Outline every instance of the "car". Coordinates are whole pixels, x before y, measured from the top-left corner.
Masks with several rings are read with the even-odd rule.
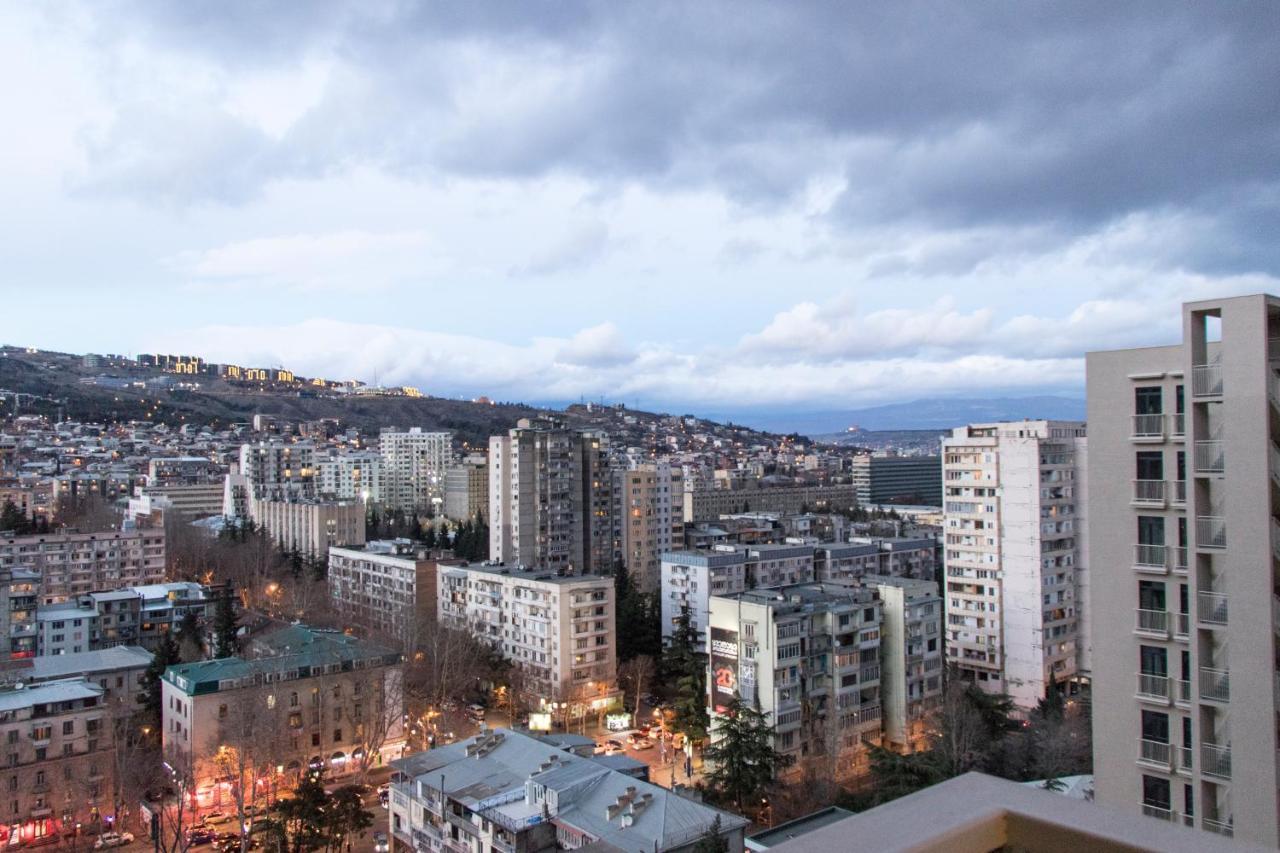
[[[451,699],[445,699],[440,706],[442,711],[455,711],[458,707],[458,703]]]
[[[623,754],[625,751],[625,747],[620,741],[613,739],[609,739],[597,745],[596,754],[613,755]]]
[[[214,811],[205,814],[200,820],[200,823],[207,826],[212,826],[233,821],[233,816],[229,814],[219,811]]]
[[[208,844],[212,844],[218,839],[218,835],[212,830],[198,827],[187,832],[187,843],[189,847],[202,846]]]
[[[477,704],[472,704],[467,706],[467,712],[468,716],[475,720],[480,721],[484,720],[486,715],[486,710],[484,706]]]
[[[386,833],[382,831],[375,831],[373,835],[375,853],[388,853],[389,849],[389,841]]]
[[[634,733],[628,737],[628,744],[632,749],[639,750],[652,749],[654,745],[653,741],[646,736],[638,733]]]
[[[98,850],[124,846],[128,845],[134,841],[134,834],[127,832],[106,832],[99,836],[94,845],[94,849]]]

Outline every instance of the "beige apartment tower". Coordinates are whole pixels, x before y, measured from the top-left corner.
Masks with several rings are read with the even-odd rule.
[[[1088,354],[1088,412],[1091,437],[1090,558],[1095,569],[1092,599],[1095,646],[1108,651],[1095,661],[1093,703],[1096,797],[1102,804],[1272,847],[1280,845],[1277,734],[1277,632],[1280,615],[1280,299],[1260,295],[1184,304],[1182,345]]]

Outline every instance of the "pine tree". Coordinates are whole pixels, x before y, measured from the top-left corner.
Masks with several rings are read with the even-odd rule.
[[[717,814],[713,823],[694,846],[692,853],[728,853],[729,847],[727,839],[721,837],[722,829],[721,816]]]
[[[214,621],[215,647],[213,657],[219,659],[234,656],[238,651],[238,617],[235,608],[229,584],[222,593],[217,602]]]
[[[142,713],[155,732],[159,733],[162,720],[162,676],[168,667],[181,662],[179,647],[170,633],[164,632],[152,660],[145,671],[141,681],[142,691],[138,699],[142,706]]]
[[[704,759],[713,766],[707,777],[708,786],[725,801],[732,802],[741,813],[748,798],[757,794],[772,781],[781,757],[773,747],[773,731],[764,715],[746,703],[735,693],[721,715],[717,716],[713,741],[704,751]]]
[[[436,531],[434,525],[430,525],[427,529],[423,539],[425,547],[429,549],[433,549],[437,547],[437,540]]]
[[[370,506],[366,515],[366,540],[371,541],[378,539],[380,530],[381,519],[375,506]]]
[[[21,510],[10,500],[6,500],[0,514],[0,531],[11,531],[18,535],[22,535],[32,532],[32,524]]]
[[[678,619],[662,659],[662,668],[668,683],[674,682],[677,691],[673,706],[675,716],[673,727],[691,740],[698,741],[706,739],[709,723],[706,706],[706,665],[705,656],[698,644],[697,632],[692,623],[689,609],[685,606]]]

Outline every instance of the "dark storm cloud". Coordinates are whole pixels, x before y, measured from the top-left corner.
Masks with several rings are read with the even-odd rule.
[[[850,227],[899,221],[937,228],[1041,224],[1071,236],[1137,211],[1186,211],[1206,221],[1206,233],[1240,230],[1240,244],[1225,248],[1218,239],[1180,250],[1186,263],[1231,271],[1280,268],[1271,227],[1280,216],[1280,4],[1272,3],[605,3],[181,3],[120,5],[99,12],[102,39],[108,45],[128,31],[230,68],[287,66],[317,52],[336,59],[349,73],[336,73],[321,102],[280,140],[254,137],[244,128],[192,114],[209,143],[189,153],[192,171],[229,175],[230,191],[165,171],[161,183],[191,197],[234,201],[275,177],[316,175],[365,163],[407,175],[464,175],[521,178],[570,173],[598,182],[640,180],[655,186],[711,187],[744,204],[769,205],[795,197],[815,176],[841,174],[848,184],[831,211],[832,221]],[[146,148],[168,148],[188,136],[169,119],[118,124],[90,154],[109,166],[124,161],[135,138]],[[219,173],[218,134],[236,146],[238,169]],[[120,180],[144,189],[150,182],[127,169]],[[1254,215],[1228,213],[1242,199]]]

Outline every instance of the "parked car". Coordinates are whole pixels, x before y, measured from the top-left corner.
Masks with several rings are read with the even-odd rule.
[[[200,820],[200,823],[206,826],[213,826],[229,822],[233,819],[232,815],[219,811],[214,811],[205,814]]]
[[[94,845],[94,849],[100,850],[129,845],[134,841],[134,834],[127,832],[118,833],[114,832],[106,832],[99,836]]]
[[[652,749],[654,745],[652,741],[648,737],[637,732],[630,735],[628,739],[628,743],[631,748],[638,750]]]
[[[375,831],[373,835],[375,853],[388,853],[389,849],[389,841],[386,833],[382,831]]]
[[[187,836],[187,842],[189,847],[201,846],[214,843],[218,837],[217,833],[207,828],[196,828],[188,831]]]
[[[625,747],[620,741],[613,739],[609,739],[598,744],[594,750],[595,754],[614,755],[623,754],[625,751]]]
[[[467,713],[470,718],[477,721],[484,721],[486,714],[486,710],[484,706],[477,704],[472,704],[467,706]]]

